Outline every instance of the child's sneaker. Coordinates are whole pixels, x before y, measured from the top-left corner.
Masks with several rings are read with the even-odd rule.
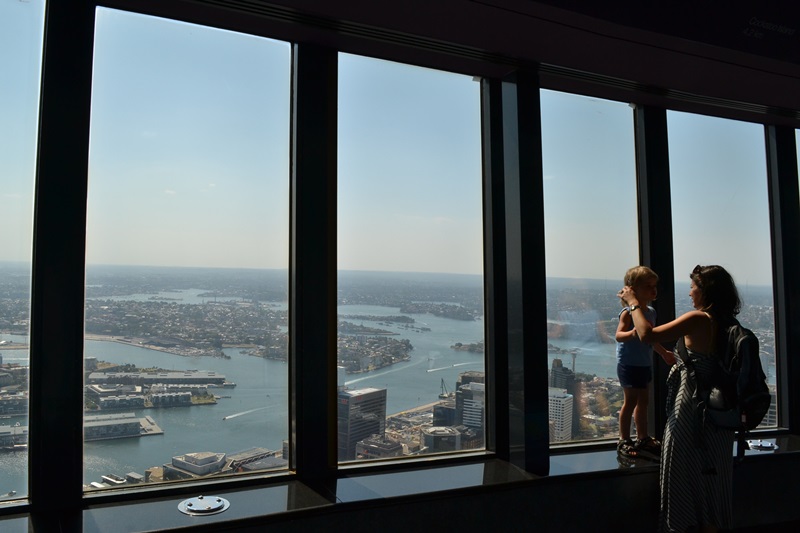
[[[637,458],[639,454],[637,449],[636,444],[632,439],[628,438],[628,439],[621,440],[618,442],[617,449],[618,455],[624,457],[633,459]]]
[[[661,449],[661,443],[655,438],[648,436],[643,439],[638,439],[634,446],[640,457],[655,461],[660,461]]]

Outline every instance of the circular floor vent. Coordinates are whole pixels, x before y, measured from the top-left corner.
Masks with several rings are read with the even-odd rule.
[[[193,516],[206,515],[210,515],[220,513],[226,510],[230,505],[229,501],[223,498],[214,496],[201,496],[203,495],[185,500],[178,504],[178,508],[182,513]]]

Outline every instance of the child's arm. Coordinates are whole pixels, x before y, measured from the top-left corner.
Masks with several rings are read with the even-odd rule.
[[[674,353],[665,349],[660,343],[656,343],[652,345],[654,350],[660,355],[667,365],[671,366],[676,363],[676,359]]]
[[[619,318],[618,326],[616,331],[615,340],[623,343],[631,340],[637,338],[636,330],[632,328],[633,323],[630,314],[627,310],[623,310]]]

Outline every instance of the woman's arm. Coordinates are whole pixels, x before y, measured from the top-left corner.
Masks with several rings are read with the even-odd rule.
[[[636,338],[636,330],[632,328],[632,320],[628,310],[623,310],[620,315],[618,325],[615,336],[615,341],[624,343]]]
[[[673,341],[685,335],[690,336],[704,328],[708,327],[708,318],[706,314],[697,310],[688,312],[672,321],[662,325],[654,327],[648,322],[644,315],[644,309],[640,304],[631,286],[625,286],[618,294],[633,310],[630,314],[639,339],[650,344]]]
[[[657,343],[652,345],[654,350],[660,355],[667,365],[671,366],[671,365],[675,364],[676,360],[675,356],[673,352],[665,349],[661,344]]]

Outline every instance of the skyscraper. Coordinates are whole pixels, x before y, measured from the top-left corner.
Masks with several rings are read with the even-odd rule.
[[[573,396],[562,389],[549,387],[549,418],[552,423],[552,430],[551,441],[555,442],[566,441],[572,439],[572,424],[573,402]]]
[[[564,367],[561,359],[555,358],[552,363],[549,379],[549,383],[550,387],[554,387],[564,389],[573,394],[573,388],[575,380],[575,375],[573,371],[566,367]]]
[[[467,371],[459,374],[456,384],[456,390],[462,386],[471,383],[485,383],[485,372],[481,371]]]
[[[366,388],[353,390],[340,390],[338,394],[338,461],[355,460],[356,443],[375,435],[383,438],[385,433],[386,419],[386,403],[387,393],[386,389]]]
[[[484,424],[485,387],[484,383],[472,382],[460,387],[456,392],[456,423],[483,431]]]
[[[456,405],[454,400],[445,400],[434,406],[433,411],[433,426],[452,426],[456,424]]]
[[[573,361],[573,370],[563,366],[563,361],[559,358],[555,358],[552,363],[549,378],[549,386],[555,388],[564,389],[573,396],[572,429],[572,436],[577,437],[580,430],[581,409],[582,389],[582,382],[577,380],[574,371],[574,358]]]

